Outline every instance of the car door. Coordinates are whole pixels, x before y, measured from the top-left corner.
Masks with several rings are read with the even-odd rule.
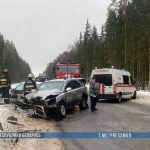
[[[72,81],[70,81],[66,84],[65,89],[65,98],[67,107],[72,107],[74,104],[73,105],[74,101],[74,94]],[[66,91],[67,88],[71,88],[71,90],[70,91]]]
[[[73,103],[74,105],[79,104],[82,96],[81,84],[75,80],[72,81],[73,91],[74,96],[73,99]]]

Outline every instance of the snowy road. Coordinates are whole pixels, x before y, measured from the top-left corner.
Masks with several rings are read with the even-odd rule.
[[[126,100],[119,104],[116,103],[111,101],[106,101],[98,102],[97,106],[98,110],[99,111],[93,112],[93,113],[88,110],[80,112],[81,111],[75,111],[71,113],[68,114],[67,118],[66,118],[57,124],[57,126],[61,128],[64,132],[88,132],[99,131],[103,132],[108,131],[114,131],[122,132],[120,131],[127,132],[125,131],[132,132],[146,132],[146,131],[150,132],[150,94],[142,91],[140,91],[136,100]],[[64,139],[64,141],[67,150],[92,150],[98,150],[102,149],[113,150],[149,150],[150,148],[150,139]]]

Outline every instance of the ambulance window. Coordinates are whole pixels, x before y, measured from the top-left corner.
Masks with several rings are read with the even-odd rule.
[[[97,75],[94,75],[95,79],[96,82],[101,83],[107,86],[111,86],[112,84],[112,75],[110,74],[101,74]]]
[[[125,75],[123,75],[124,84],[129,84],[129,77]]]

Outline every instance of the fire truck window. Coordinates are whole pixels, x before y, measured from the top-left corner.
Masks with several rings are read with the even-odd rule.
[[[71,73],[78,73],[79,71],[79,70],[78,66],[59,66],[58,68],[57,66],[57,71],[64,73],[68,73],[66,72]]]
[[[59,66],[57,70],[60,72],[65,73],[67,73],[67,66]]]
[[[125,75],[123,75],[123,78],[124,84],[129,84],[129,77]]]
[[[112,84],[112,75],[110,74],[101,74],[97,75],[94,75],[96,83],[97,82],[103,84],[107,86],[111,86]]]
[[[68,66],[68,73],[78,73],[78,66]]]

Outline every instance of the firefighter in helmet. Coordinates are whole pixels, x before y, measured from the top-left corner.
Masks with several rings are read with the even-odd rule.
[[[11,87],[11,83],[9,75],[9,70],[6,68],[3,69],[3,74],[4,75],[0,76],[0,85],[2,92],[2,99],[4,102],[4,103],[8,104],[10,102],[9,97],[9,90]]]
[[[33,76],[32,73],[30,73],[28,74],[28,78],[25,82],[24,87],[24,95],[26,95],[32,92],[32,90],[36,90],[37,88],[37,86],[35,80],[33,80]]]

